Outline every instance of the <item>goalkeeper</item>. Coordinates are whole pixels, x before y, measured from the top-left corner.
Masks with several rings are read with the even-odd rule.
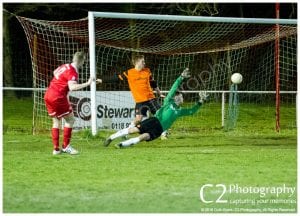
[[[199,100],[192,108],[188,109],[184,109],[179,106],[183,103],[183,97],[181,93],[177,91],[183,80],[190,77],[190,74],[188,68],[182,72],[181,76],[177,78],[167,96],[164,100],[163,106],[156,112],[155,116],[141,122],[132,128],[126,128],[119,131],[113,134],[108,138],[104,142],[104,146],[108,146],[114,139],[125,136],[129,134],[137,133],[141,134],[140,136],[124,141],[115,145],[116,148],[122,148],[131,146],[136,144],[142,141],[151,141],[159,137],[163,131],[169,129],[176,119],[182,116],[192,115],[192,114],[196,113],[203,103],[209,96],[205,93],[200,93],[199,96],[200,96]]]

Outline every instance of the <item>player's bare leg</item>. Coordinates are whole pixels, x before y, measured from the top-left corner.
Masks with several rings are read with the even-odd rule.
[[[79,153],[78,152],[78,151],[71,146],[70,143],[72,132],[73,125],[75,121],[74,115],[75,114],[71,113],[64,117],[65,122],[64,129],[64,136],[63,147],[62,152],[74,155]]]
[[[150,139],[150,134],[148,133],[144,133],[137,137],[129,139],[130,140],[127,140],[115,145],[116,148],[125,148],[136,144],[142,141],[145,141]]]
[[[59,146],[59,136],[60,120],[58,118],[54,117],[52,119],[53,122],[51,134],[52,136],[53,147],[54,147],[53,151],[53,155],[57,155],[61,153]]]

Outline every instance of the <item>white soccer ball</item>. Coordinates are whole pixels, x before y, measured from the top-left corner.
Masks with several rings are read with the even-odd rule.
[[[239,73],[234,73],[231,77],[231,79],[232,83],[236,84],[240,84],[242,82],[243,78],[241,74]]]

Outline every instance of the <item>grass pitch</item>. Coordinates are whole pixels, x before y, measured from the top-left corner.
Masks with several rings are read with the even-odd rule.
[[[5,132],[3,136],[3,212],[8,213],[125,213],[133,212],[137,213],[178,213],[223,212],[296,212],[296,194],[281,193],[278,197],[272,193],[267,193],[263,198],[257,193],[228,193],[229,185],[236,184],[245,188],[281,187],[285,185],[291,187],[296,187],[297,167],[296,128],[284,128],[281,133],[275,133],[269,123],[260,118],[267,113],[261,111],[265,107],[241,107],[241,118],[247,116],[252,118],[239,122],[239,126],[235,131],[225,132],[221,129],[202,130],[203,124],[199,123],[199,130],[181,132],[180,125],[176,124],[172,130],[170,138],[166,141],[159,140],[141,143],[132,148],[124,149],[113,149],[115,141],[107,148],[102,147],[102,141],[110,132],[102,131],[95,137],[91,137],[89,132],[85,131],[73,134],[72,141],[74,147],[80,150],[80,155],[74,156],[64,155],[53,156],[50,134],[30,135],[27,130],[19,131],[11,130],[13,120],[12,116],[17,115],[6,108],[8,104],[4,100],[4,128]],[[214,186],[205,189],[204,198],[212,203],[205,203],[200,198],[200,188],[207,183]],[[221,196],[223,191],[221,187],[215,187],[216,184],[226,185],[227,192],[220,198],[228,203],[217,203],[216,200]],[[22,119],[22,128],[30,127],[31,120],[30,115]],[[23,116],[24,109],[31,101],[22,101],[19,114]],[[295,114],[290,108],[284,115],[293,118]],[[196,125],[194,120],[191,124]]]

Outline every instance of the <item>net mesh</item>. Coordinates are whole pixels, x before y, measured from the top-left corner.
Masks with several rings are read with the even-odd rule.
[[[174,127],[181,130],[194,128],[201,130],[220,129],[222,120],[222,91],[228,91],[231,85],[230,80],[231,74],[237,72],[243,74],[243,81],[239,86],[239,90],[250,91],[275,91],[274,52],[275,31],[273,25],[229,23],[216,23],[127,19],[95,18],[96,56],[97,77],[105,80],[102,85],[97,86],[97,91],[101,93],[96,100],[100,103],[97,107],[97,121],[102,122],[100,127],[118,129],[126,126],[130,121],[111,120],[116,117],[116,110],[121,112],[124,104],[134,107],[131,95],[124,93],[129,90],[127,83],[115,79],[118,74],[131,68],[131,56],[135,53],[141,53],[145,55],[146,63],[150,69],[161,90],[168,91],[184,68],[189,67],[193,77],[181,86],[181,90],[187,91],[184,95],[186,107],[190,107],[198,98],[197,91],[204,90],[211,91],[211,102],[205,106],[193,117],[184,118],[176,122]],[[71,62],[72,56],[76,51],[81,50],[88,53],[89,42],[88,37],[88,18],[70,21],[51,21],[31,19],[23,17],[17,17],[25,31],[30,49],[33,68],[33,86],[37,88],[46,88],[52,78],[53,70],[59,65]],[[296,91],[297,68],[297,27],[292,25],[280,25],[280,87],[282,91]],[[247,124],[250,116],[246,116],[250,108],[266,110],[270,113],[268,128],[274,129],[275,123],[275,93],[239,93],[239,101],[241,105],[239,120]],[[36,91],[34,95],[34,127],[36,131],[51,128],[51,122],[47,114],[43,99],[44,91]],[[290,93],[281,94],[282,112],[288,107],[295,111],[295,93]],[[290,116],[286,115],[282,123],[284,128],[296,128],[295,113]],[[89,88],[72,95],[76,98],[73,108],[78,109],[78,103],[83,98],[89,98]],[[79,77],[79,82],[86,82],[89,77],[89,55]],[[88,117],[90,111],[87,105],[76,111],[86,117]],[[90,119],[86,118],[77,128],[90,128]],[[224,98],[228,101],[227,93]],[[128,119],[133,117],[131,113]]]

